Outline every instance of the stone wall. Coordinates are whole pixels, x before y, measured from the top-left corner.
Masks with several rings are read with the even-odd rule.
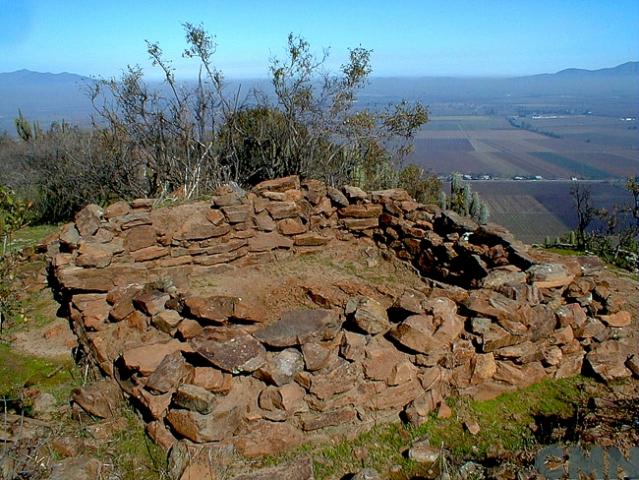
[[[637,342],[633,341],[634,321],[621,294],[598,281],[598,264],[579,260],[547,264],[535,263],[523,245],[497,226],[480,226],[469,220],[414,201],[402,190],[366,193],[356,187],[331,188],[318,181],[301,182],[295,176],[264,182],[248,193],[221,187],[212,200],[154,209],[152,200],[121,201],[103,210],[93,204],[83,209],[49,246],[52,277],[81,344],[145,415],[150,436],[169,449],[177,439],[228,445],[247,457],[278,453],[306,441],[308,435],[345,425],[363,425],[400,414],[417,425],[452,392],[486,398],[548,378],[561,378],[588,371],[607,381],[639,374]],[[388,309],[372,298],[354,296],[338,306],[322,301],[317,309],[295,309],[266,324],[246,299],[225,296],[201,297],[185,294],[191,277],[215,274],[292,255],[313,253],[333,241],[347,243],[358,236],[370,237],[382,249],[410,264],[427,279],[422,290],[405,289]],[[78,393],[75,402],[94,414],[100,385]]]

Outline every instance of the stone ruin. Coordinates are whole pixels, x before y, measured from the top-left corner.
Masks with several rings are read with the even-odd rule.
[[[484,399],[549,378],[563,378],[586,372],[606,381],[639,375],[638,349],[632,328],[636,320],[629,311],[623,294],[601,281],[598,262],[572,258],[556,263],[539,263],[528,249],[496,225],[483,226],[431,205],[420,205],[401,189],[367,193],[356,187],[333,188],[318,181],[289,177],[263,182],[247,193],[228,187],[219,188],[212,200],[158,208],[150,198],[116,203],[103,210],[94,204],[82,209],[48,246],[51,277],[82,347],[143,414],[149,435],[168,450],[179,440],[224,447],[249,457],[280,453],[345,424],[355,429],[398,416],[418,425],[452,393]],[[386,305],[360,294],[339,302],[318,293],[312,297],[318,307],[292,309],[270,320],[246,298],[223,296],[200,297],[189,293],[190,279],[236,272],[241,283],[243,268],[295,255],[311,255],[331,244],[348,245],[359,237],[369,238],[380,250],[412,266],[423,278],[423,289],[405,288]],[[74,400],[92,414],[106,416],[93,401],[114,383],[100,382],[77,393]]]

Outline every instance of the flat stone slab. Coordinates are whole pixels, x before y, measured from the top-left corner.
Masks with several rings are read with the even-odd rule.
[[[334,310],[322,309],[300,309],[284,313],[279,320],[255,332],[254,336],[267,346],[279,348],[301,345],[309,342],[333,339],[340,329],[342,322],[338,313]]]
[[[226,330],[206,329],[203,333],[193,338],[190,342],[194,350],[215,366],[225,371],[236,374],[244,372],[252,372],[263,366],[266,361],[266,351],[264,347],[256,338],[249,334],[239,330],[232,331]]]

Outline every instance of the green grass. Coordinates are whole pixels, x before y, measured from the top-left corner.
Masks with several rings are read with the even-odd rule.
[[[532,447],[535,443],[535,438],[530,426],[535,422],[535,416],[543,416],[556,415],[563,418],[571,417],[580,398],[582,389],[587,380],[581,377],[554,381],[547,380],[522,390],[504,394],[493,400],[481,402],[464,399],[452,399],[449,403],[455,414],[451,419],[444,420],[435,418],[415,430],[416,435],[429,438],[433,445],[444,444],[454,460],[471,457],[480,459],[496,451],[519,451]],[[463,420],[474,420],[480,425],[481,431],[474,437],[462,427]]]
[[[130,406],[122,407],[121,414],[125,421],[126,426],[110,438],[99,450],[98,456],[113,464],[119,475],[117,478],[124,480],[147,480],[168,479],[167,472],[167,454],[146,435],[143,423],[136,417]]]
[[[406,457],[405,452],[413,442],[419,439],[428,439],[432,446],[443,447],[447,454],[447,461],[455,463],[470,460],[481,460],[497,452],[514,452],[535,447],[535,439],[532,427],[536,416],[557,416],[565,418],[572,416],[582,396],[582,389],[592,381],[582,377],[575,377],[570,379],[548,380],[515,392],[504,394],[491,401],[474,401],[468,398],[451,397],[447,402],[452,407],[453,415],[447,419],[439,419],[434,412],[424,424],[416,428],[399,423],[376,425],[370,430],[355,437],[320,446],[305,445],[293,452],[281,456],[265,459],[265,465],[271,465],[289,461],[293,458],[302,455],[310,455],[314,462],[315,476],[318,480],[340,478],[344,475],[368,467],[376,469],[385,478],[396,480],[405,480],[424,472],[424,466],[416,463]],[[480,426],[480,432],[474,437],[462,425],[467,420],[476,421]],[[390,473],[390,468],[401,467],[394,473]]]
[[[81,373],[73,361],[69,359],[54,359],[28,355],[12,350],[10,346],[0,342],[0,397],[18,399],[24,386],[34,387],[44,392],[51,393],[59,403],[67,402],[72,389],[80,385],[81,381]]]
[[[13,251],[19,251],[29,247],[34,247],[41,241],[49,235],[56,231],[60,228],[60,225],[50,225],[37,225],[24,227],[14,233],[10,249]]]

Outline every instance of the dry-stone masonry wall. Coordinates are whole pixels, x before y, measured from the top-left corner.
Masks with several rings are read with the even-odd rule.
[[[149,435],[169,449],[178,439],[229,446],[247,457],[279,453],[330,427],[362,424],[402,413],[408,421],[419,424],[452,392],[486,398],[548,378],[566,377],[587,371],[607,381],[639,374],[637,344],[631,340],[634,321],[622,295],[597,280],[597,263],[574,260],[549,264],[536,264],[522,245],[496,226],[480,226],[455,214],[417,203],[401,190],[367,193],[355,187],[333,188],[317,181],[287,177],[262,183],[246,194],[224,186],[212,200],[156,209],[148,199],[117,203],[103,210],[93,204],[83,209],[49,246],[51,270],[77,336],[98,365],[140,409],[147,421]],[[368,236],[429,279],[421,290],[405,289],[388,309],[370,297],[355,296],[339,306],[292,310],[270,323],[246,299],[218,296],[204,298],[185,294],[191,276],[214,275],[288,255],[314,252],[330,242],[347,242],[357,236]],[[77,404],[99,416],[96,400],[106,386],[99,384],[75,395]]]

